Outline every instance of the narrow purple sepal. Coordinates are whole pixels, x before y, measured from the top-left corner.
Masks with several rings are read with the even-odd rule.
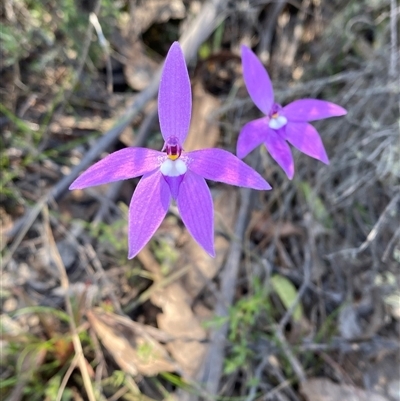
[[[183,53],[178,42],[174,42],[171,47],[167,55],[163,69],[160,83],[158,101],[158,111],[161,131],[165,141],[172,136],[176,136],[182,145],[189,130],[191,115],[191,87],[187,68]]]
[[[160,166],[159,158],[166,155],[162,153],[151,149],[130,147],[112,153],[89,168],[72,183],[69,188],[71,190],[84,188],[137,177],[156,169]]]
[[[285,128],[285,138],[294,146],[302,152],[307,155],[321,161],[326,164],[329,164],[329,160],[322,142],[320,136],[315,128],[311,125],[307,123],[293,122],[288,122]]]
[[[186,153],[189,160],[189,169],[199,175],[207,179],[215,181],[243,187],[247,187],[259,190],[268,190],[272,188],[264,179],[261,175],[238,158],[229,152],[221,149],[204,149]]]
[[[152,237],[164,218],[168,210],[171,197],[168,185],[159,171],[146,174],[140,180],[132,197],[129,208],[129,222],[128,243],[129,247],[128,258],[131,259],[137,255]]]
[[[300,99],[294,101],[282,108],[282,114],[290,121],[302,122],[311,121],[332,117],[337,116],[341,116],[347,114],[347,111],[339,105],[326,101],[314,99]]]
[[[246,46],[242,45],[241,49],[242,57],[243,74],[245,83],[250,96],[255,104],[264,114],[268,115],[274,102],[274,95],[272,83],[266,70],[261,62],[255,54]]]
[[[294,177],[294,162],[291,150],[280,130],[277,131],[269,128],[268,133],[264,142],[267,149],[273,159],[279,164],[286,174],[290,180]]]
[[[214,228],[213,205],[211,194],[209,189],[204,179],[196,174],[188,170],[180,186],[177,202],[178,208],[183,222],[189,232],[196,241],[210,256],[215,257],[214,240]]]
[[[252,121],[244,125],[239,135],[237,143],[237,148],[236,153],[239,158],[243,158],[258,146],[264,142],[268,129],[268,117],[263,117],[263,118]]]

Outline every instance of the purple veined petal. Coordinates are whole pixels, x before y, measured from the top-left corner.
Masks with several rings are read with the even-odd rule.
[[[290,180],[294,177],[294,162],[291,150],[289,146],[285,140],[282,134],[283,130],[277,130],[269,129],[268,134],[264,143],[267,149],[271,156],[280,166],[284,171]]]
[[[272,83],[266,70],[261,62],[255,54],[247,47],[243,45],[241,48],[243,72],[244,80],[248,91],[251,98],[255,104],[264,114],[268,115],[274,102],[274,95]]]
[[[169,187],[172,198],[176,200],[178,198],[180,185],[185,176],[183,173],[182,175],[176,176],[163,176]]]
[[[244,125],[238,137],[236,153],[239,158],[244,158],[248,154],[255,148],[263,143],[268,130],[268,117],[263,117],[263,118],[252,121]]]
[[[179,188],[179,195],[177,199],[177,205],[183,222],[189,232],[196,241],[210,256],[215,257],[214,240],[214,226],[213,203],[210,191],[204,179],[200,176],[188,170]]]
[[[171,47],[167,55],[163,69],[160,83],[158,99],[158,109],[161,132],[165,141],[172,136],[176,136],[182,145],[189,130],[191,115],[191,87],[187,68],[182,50],[178,42],[174,42]]]
[[[72,183],[69,188],[71,190],[84,188],[137,177],[154,170],[158,168],[160,164],[159,159],[166,155],[164,153],[150,149],[130,147],[112,153],[89,168]]]
[[[329,160],[322,142],[320,136],[317,131],[311,124],[305,123],[288,122],[285,128],[285,136],[287,140],[294,146],[302,152],[309,156],[321,161],[326,164],[329,164]]]
[[[168,185],[159,171],[155,171],[144,175],[139,182],[132,197],[129,208],[129,220],[128,243],[129,247],[128,258],[131,259],[137,255],[152,237],[164,218],[168,210],[171,197]]]
[[[188,158],[188,168],[198,175],[210,180],[221,182],[233,185],[261,190],[268,190],[272,188],[264,179],[261,175],[234,155],[227,151],[220,149],[203,149],[201,150],[193,151],[186,154]]]
[[[302,122],[311,121],[332,117],[337,116],[341,116],[347,114],[347,111],[339,105],[326,101],[314,99],[300,99],[292,102],[285,106],[282,110],[282,114],[290,121]]]

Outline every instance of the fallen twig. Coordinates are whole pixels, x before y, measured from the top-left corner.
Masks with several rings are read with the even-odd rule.
[[[91,381],[86,362],[74,319],[74,315],[71,302],[69,295],[69,280],[63,263],[57,247],[51,230],[49,214],[47,205],[43,207],[42,212],[51,254],[55,264],[59,271],[61,287],[65,290],[65,302],[66,310],[70,318],[69,323],[75,354],[78,359],[77,362],[81,372],[85,390],[90,401],[96,401]]]
[[[226,323],[211,333],[211,344],[208,351],[208,355],[204,365],[203,381],[205,382],[207,392],[211,395],[217,394],[222,371],[225,352],[225,342],[228,331],[228,324]],[[242,250],[235,241],[232,243],[229,255],[221,276],[221,297],[215,308],[215,316],[222,317],[228,316],[229,308],[233,301],[236,285],[236,281],[239,268]],[[247,225],[248,213],[251,201],[251,191],[247,189],[241,189],[241,203],[237,219],[235,230],[235,236],[239,239],[243,238]]]

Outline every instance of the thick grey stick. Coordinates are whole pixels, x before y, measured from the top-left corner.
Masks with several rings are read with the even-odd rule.
[[[223,326],[213,331],[211,335],[211,344],[209,348],[203,371],[204,372],[203,381],[206,385],[206,391],[212,396],[217,394],[222,371],[225,352],[226,339],[228,331],[228,324],[224,324]],[[237,277],[239,270],[242,248],[236,241],[231,243],[231,246],[227,261],[222,272],[221,283],[221,299],[217,304],[215,311],[215,316],[222,317],[228,316],[228,310],[233,301]],[[235,228],[235,237],[241,242],[248,223],[248,213],[250,208],[251,196],[254,191],[250,189],[241,189],[241,203]]]

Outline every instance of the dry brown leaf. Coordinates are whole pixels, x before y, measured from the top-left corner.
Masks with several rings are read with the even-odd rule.
[[[125,317],[97,310],[89,310],[87,313],[88,320],[105,347],[113,357],[122,370],[133,375],[141,374],[145,376],[154,376],[162,372],[169,372],[178,370],[177,367],[169,357],[163,346],[148,334],[144,326]]]
[[[180,283],[175,282],[166,288],[153,294],[152,301],[163,310],[163,313],[158,315],[157,320],[159,328],[177,339],[168,343],[167,348],[174,358],[179,364],[185,377],[194,377],[202,363],[206,350],[206,345],[200,342],[206,338],[206,332],[200,324],[189,305],[190,297],[187,292],[183,289]]]
[[[276,235],[280,238],[284,238],[294,235],[302,236],[304,232],[300,227],[296,225],[289,221],[273,221],[269,216],[265,216],[263,212],[254,212],[252,215],[252,220],[249,226],[253,228],[254,235],[263,239],[263,241],[268,241]]]
[[[147,270],[153,274],[156,280],[160,280],[162,277],[161,269],[158,263],[150,249],[151,248],[147,245],[138,253],[138,258],[146,270]]]
[[[185,151],[190,151],[198,149],[209,148],[215,147],[215,146],[218,141],[220,133],[219,127],[217,121],[210,120],[210,115],[218,109],[221,103],[219,99],[208,93],[204,89],[201,83],[196,83],[193,87],[193,104],[190,130],[184,145]]]
[[[343,384],[337,384],[325,378],[313,378],[302,384],[301,391],[307,401],[381,401],[389,401],[386,397],[373,392],[369,392],[357,387]]]

